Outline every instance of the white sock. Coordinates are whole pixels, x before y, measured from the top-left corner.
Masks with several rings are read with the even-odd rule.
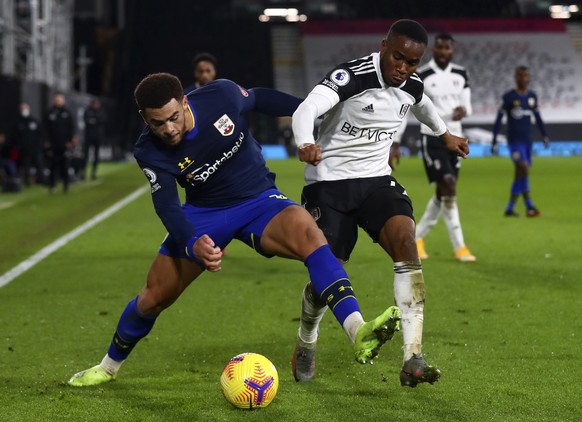
[[[362,315],[360,312],[355,311],[350,314],[344,321],[342,325],[344,330],[348,336],[350,340],[351,344],[354,344],[356,336],[357,331],[364,322]]]
[[[313,343],[317,341],[320,322],[328,308],[321,300],[314,297],[314,293],[311,287],[310,283],[308,283],[303,290],[300,324],[298,335],[301,341],[305,343]]]
[[[101,362],[100,366],[111,375],[116,375],[124,361],[118,361],[111,359],[107,353]]]
[[[394,262],[394,293],[395,301],[401,312],[401,328],[403,339],[404,362],[411,358],[413,354],[420,354],[422,350],[423,316],[424,303],[425,299],[425,287],[420,261],[416,261]]]
[[[445,222],[454,251],[456,251],[465,245],[464,240],[457,203],[456,196],[452,196],[448,197],[444,196],[441,198],[442,206],[441,206],[444,222]]]
[[[420,221],[416,227],[416,239],[421,239],[425,237],[430,231],[438,221],[441,214],[441,202],[434,195],[429,201]]]

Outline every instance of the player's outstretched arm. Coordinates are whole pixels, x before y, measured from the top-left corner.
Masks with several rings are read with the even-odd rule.
[[[339,97],[335,92],[328,88],[316,86],[303,102],[302,102],[294,113],[292,119],[292,128],[295,142],[297,146],[298,157],[300,161],[315,165],[319,164],[322,158],[320,146],[315,144],[314,133],[314,121],[320,116],[328,111],[339,102]]]
[[[440,136],[440,138],[445,144],[447,148],[451,151],[455,152],[464,159],[469,153],[468,139],[466,138],[456,136],[452,134],[447,130],[445,133]]]

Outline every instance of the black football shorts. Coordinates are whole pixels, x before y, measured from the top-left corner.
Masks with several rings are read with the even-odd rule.
[[[302,193],[302,203],[305,208],[315,219],[325,235],[330,246],[336,257],[347,261],[356,243],[358,236],[358,226],[366,231],[374,242],[378,242],[380,232],[386,221],[394,215],[404,215],[414,219],[412,203],[405,190],[392,176],[317,182],[304,187]]]
[[[430,183],[435,183],[440,181],[447,175],[452,175],[457,178],[461,164],[461,160],[457,153],[452,151],[448,150],[443,142],[440,138],[426,135],[423,135],[422,142],[422,153],[425,170]]]

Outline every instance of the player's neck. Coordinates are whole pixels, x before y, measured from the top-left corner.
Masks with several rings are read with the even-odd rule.
[[[522,94],[523,94],[528,92],[528,88],[527,86],[525,87],[516,87],[515,89],[517,93]]]

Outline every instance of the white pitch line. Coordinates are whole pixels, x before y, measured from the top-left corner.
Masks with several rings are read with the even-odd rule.
[[[56,251],[74,239],[110,216],[137,198],[147,190],[149,186],[144,186],[123,199],[114,204],[110,207],[81,225],[59,238],[2,275],[0,277],[0,288],[6,285]]]

